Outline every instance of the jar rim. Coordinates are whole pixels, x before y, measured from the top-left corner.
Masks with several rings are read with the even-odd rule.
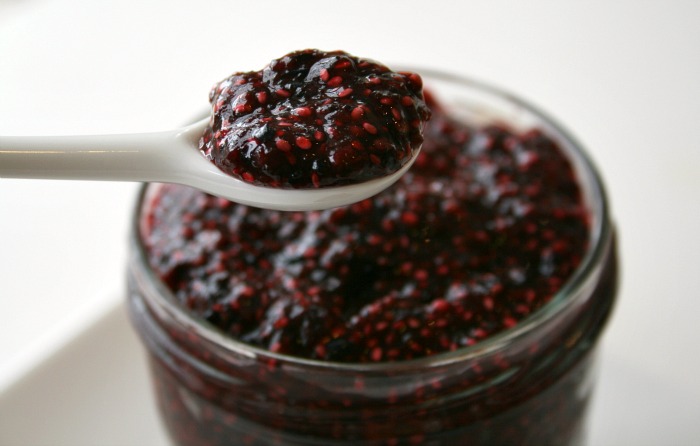
[[[245,343],[227,335],[205,320],[193,316],[183,308],[171,291],[160,279],[149,264],[146,249],[141,236],[140,226],[142,212],[150,185],[146,183],[140,189],[133,214],[130,238],[132,249],[132,260],[130,266],[140,280],[145,280],[149,289],[144,292],[144,298],[166,311],[178,322],[196,331],[197,335],[232,353],[259,360],[269,359],[280,363],[308,368],[354,372],[395,372],[438,367],[489,355],[504,348],[527,335],[571,306],[595,284],[612,244],[612,231],[607,194],[599,173],[591,159],[578,141],[557,121],[537,107],[516,95],[499,88],[472,78],[428,68],[412,67],[406,69],[428,78],[459,85],[499,98],[528,112],[540,121],[562,146],[570,160],[579,166],[575,169],[577,176],[587,175],[589,190],[582,191],[596,206],[598,215],[592,221],[588,248],[576,270],[546,304],[518,322],[515,326],[496,333],[470,346],[415,359],[388,362],[366,363],[339,362],[306,358],[277,353]]]

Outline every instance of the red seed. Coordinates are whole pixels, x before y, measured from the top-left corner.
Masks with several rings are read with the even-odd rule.
[[[372,349],[371,355],[371,359],[376,362],[380,361],[382,357],[383,353],[382,349],[379,347],[374,347],[376,348]]]
[[[365,130],[366,131],[371,134],[377,134],[377,128],[373,125],[367,122],[363,122],[362,126]]]
[[[516,319],[509,316],[507,316],[503,318],[502,322],[505,328],[510,328],[516,325],[517,324],[517,320]]]
[[[287,326],[289,321],[288,317],[282,316],[274,322],[273,327],[276,329],[281,329]]]
[[[251,107],[247,104],[237,104],[234,108],[234,112],[237,113],[246,113],[251,111]]]
[[[446,300],[442,299],[437,299],[432,302],[432,307],[434,311],[442,312],[447,311],[450,309],[451,305]]]
[[[347,89],[343,89],[338,95],[338,97],[343,98],[349,96],[351,93],[352,95],[353,89],[351,88],[345,88]]]
[[[291,93],[287,90],[283,89],[279,89],[275,91],[276,94],[282,97],[287,98],[291,96]]]
[[[362,128],[356,125],[352,125],[350,126],[349,126],[348,130],[352,136],[357,137],[363,137],[365,134]]]
[[[321,80],[325,82],[326,81],[329,79],[329,73],[327,69],[326,68],[322,68],[319,73],[319,76]]]
[[[338,76],[333,76],[327,83],[328,87],[333,88],[340,86],[343,81],[342,77]]]
[[[355,120],[359,120],[364,114],[365,112],[363,107],[361,106],[357,106],[352,110],[351,114],[351,118]]]
[[[405,211],[407,212],[402,213],[401,218],[402,222],[407,225],[412,226],[418,223],[420,221],[419,220],[418,216],[414,213],[410,211]]]
[[[295,109],[294,108],[294,113],[299,116],[304,117],[308,117],[312,115],[313,113],[312,109],[308,107],[304,106],[305,107],[299,107]]]
[[[488,334],[484,329],[480,328],[476,328],[472,330],[472,332],[473,336],[478,339],[485,338]]]
[[[267,102],[268,96],[267,98],[267,94],[265,91],[261,91],[256,93],[256,97],[259,103],[261,104],[265,104]]]
[[[292,147],[291,146],[286,140],[281,139],[277,139],[275,142],[276,147],[280,150],[286,152],[290,151]]]
[[[296,157],[290,152],[286,152],[285,154],[287,160],[290,165],[296,165],[297,161]]]
[[[295,140],[296,145],[300,148],[305,150],[309,149],[313,146],[312,145],[311,141],[307,138],[303,136],[298,136]]]
[[[414,73],[410,73],[408,77],[408,78],[415,87],[416,88],[422,88],[423,84],[422,79],[418,74]]]

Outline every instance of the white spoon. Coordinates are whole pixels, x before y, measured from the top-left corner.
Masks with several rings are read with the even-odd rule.
[[[392,184],[408,170],[416,157],[418,150],[409,162],[396,172],[387,176],[351,185],[313,189],[283,189],[252,185],[225,174],[202,155],[198,148],[198,142],[208,123],[208,118],[176,130],[152,133],[91,136],[47,136],[35,137],[13,136],[0,136],[0,178],[100,180],[174,183],[190,186],[241,204],[264,208],[291,211],[327,209],[353,203],[377,194]]]

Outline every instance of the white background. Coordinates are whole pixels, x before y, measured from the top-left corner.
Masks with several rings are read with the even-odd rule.
[[[206,106],[210,85],[234,71],[258,69],[273,57],[301,48],[341,49],[388,63],[410,64],[440,69],[485,80],[521,95],[559,119],[586,146],[606,180],[620,237],[623,277],[617,308],[606,334],[592,441],[597,444],[700,444],[700,423],[694,422],[700,407],[700,301],[700,199],[700,3],[692,1],[594,1],[584,2],[526,1],[440,2],[412,1],[294,2],[288,1],[204,2],[129,0],[0,0],[0,135],[49,135],[157,131],[180,125]],[[128,225],[137,185],[119,183],[40,181],[0,179],[0,411],[13,408],[7,395],[52,352],[65,345],[123,301]],[[29,444],[30,440],[0,434],[0,444]],[[83,438],[84,444],[118,444],[118,440]],[[95,366],[86,358],[75,362],[75,370]],[[127,358],[140,362],[140,352]],[[139,380],[132,388],[146,388]],[[104,351],[115,348],[106,341]]]

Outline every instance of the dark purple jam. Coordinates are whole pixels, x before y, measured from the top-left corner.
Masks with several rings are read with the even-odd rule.
[[[555,142],[538,129],[520,131],[504,125],[473,126],[451,119],[433,102],[431,119],[424,129],[423,148],[413,168],[395,186],[370,199],[345,207],[320,212],[288,213],[246,207],[181,186],[165,186],[151,207],[143,236],[151,265],[190,313],[211,323],[229,336],[270,351],[315,359],[345,362],[376,362],[412,359],[469,346],[513,326],[548,302],[580,264],[589,242],[589,220],[571,164]],[[253,109],[278,110],[278,115],[248,110],[240,119],[271,117],[269,132],[259,137],[269,142],[253,146],[267,148],[277,139],[292,144],[302,134],[314,140],[307,124],[315,121],[294,111],[301,105],[292,102],[310,75],[328,92],[327,84],[336,76],[358,73],[348,88],[356,89],[360,78],[368,86],[377,77],[388,90],[396,75],[338,54],[320,56],[317,52],[305,52],[275,62],[264,72],[235,76],[216,89],[216,95],[256,97],[258,83],[265,82],[269,98]],[[355,103],[363,94],[361,88],[351,96],[349,104],[331,105],[319,129],[327,129],[329,119],[351,121]],[[210,145],[227,140],[223,152],[232,165],[241,167],[240,151],[229,147],[233,140],[217,137]],[[291,150],[253,149],[250,158],[304,153],[304,147]],[[277,66],[295,61],[301,67],[291,79],[279,80]],[[407,150],[420,139],[417,132],[404,135],[405,140],[395,147]],[[382,128],[383,117],[368,113],[360,120]],[[229,107],[235,102],[225,100],[215,116],[238,114]],[[362,144],[377,140],[372,132],[364,132]],[[289,91],[289,97],[273,97],[274,88]],[[303,125],[280,126],[280,122],[293,122],[296,115]],[[411,76],[401,78],[402,86],[412,85]],[[396,122],[418,120],[414,114]],[[215,130],[219,131],[222,122],[215,118]],[[324,106],[315,104],[315,117]],[[314,151],[325,145],[313,142]]]
[[[553,138],[537,128],[523,130],[503,124],[466,123],[450,114],[427,95],[433,118],[425,125],[423,149],[411,170],[384,193],[353,205],[321,212],[288,213],[250,208],[175,185],[149,185],[139,217],[140,237],[147,258],[137,255],[130,269],[130,308],[135,325],[148,347],[158,403],[172,440],[179,445],[323,446],[580,445],[586,406],[590,396],[596,342],[612,306],[617,278],[615,247],[600,197],[591,192],[595,217],[583,206],[582,192],[567,155]],[[150,267],[175,296],[185,311],[214,325],[192,323],[164,294]],[[244,344],[222,342],[217,329],[227,336],[277,354],[248,349]],[[453,101],[455,114],[464,111],[458,91]],[[569,287],[544,309],[566,282]],[[590,257],[584,266],[581,258],[590,250]],[[570,280],[575,269],[579,280]]]
[[[200,142],[200,150],[224,172],[246,182],[280,188],[309,188],[351,184],[387,175],[400,169],[421,146],[423,124],[429,117],[429,111],[423,99],[421,78],[417,74],[392,72],[386,66],[370,60],[355,57],[341,51],[304,50],[295,52],[273,61],[261,71],[234,74],[215,85],[210,94],[212,113],[210,123]]]

